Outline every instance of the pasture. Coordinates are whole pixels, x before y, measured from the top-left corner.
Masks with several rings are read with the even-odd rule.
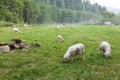
[[[11,27],[1,27],[0,30],[0,42],[9,42],[13,38],[19,38],[27,41],[29,44],[35,41],[40,43],[41,47],[40,48],[30,47],[29,51],[25,52],[20,50],[15,50],[14,52],[6,53],[0,53],[0,79],[3,80],[120,80],[120,41],[120,26],[113,26],[115,27],[109,26],[79,26],[79,25],[72,27],[74,26],[69,26],[59,29],[57,29],[55,25],[51,26],[44,25],[40,25],[36,26],[34,25],[25,30],[25,28],[20,26],[19,28],[21,32],[17,33],[13,32]],[[86,59],[82,61],[82,56],[76,56],[73,62],[70,60],[67,62],[63,62],[63,56],[67,50],[69,46],[70,46],[77,43],[83,43],[85,46],[85,53]],[[106,59],[103,55],[104,54],[98,54],[97,51],[99,47],[99,43],[104,40],[107,41],[111,44],[112,48],[112,55],[110,58]],[[58,42],[57,39],[57,35],[60,35],[59,34],[63,36],[64,40],[63,42]]]

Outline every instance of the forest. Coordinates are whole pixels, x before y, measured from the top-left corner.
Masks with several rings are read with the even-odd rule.
[[[0,21],[4,21],[11,22],[15,23],[22,22],[30,24],[33,23],[31,24],[52,23],[73,23],[90,24],[94,24],[99,23],[105,21],[110,21],[112,19],[114,14],[113,13],[107,11],[105,7],[98,5],[100,4],[94,3],[96,4],[91,4],[89,0],[0,0]],[[109,12],[110,14],[110,16],[112,15],[112,17],[110,17],[109,16],[108,18]],[[103,21],[103,17],[105,18]],[[107,12],[107,15],[106,14]]]

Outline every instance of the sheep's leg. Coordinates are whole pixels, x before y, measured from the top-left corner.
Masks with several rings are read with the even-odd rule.
[[[83,60],[85,60],[85,54],[83,52]]]
[[[72,56],[71,59],[72,62],[74,60],[74,56]]]
[[[111,54],[107,55],[106,56],[105,54],[106,58],[111,57]]]
[[[108,55],[111,57],[111,54]]]
[[[85,60],[85,49],[83,47],[82,52],[83,56],[83,60]]]
[[[106,56],[107,59],[108,57],[108,55],[104,55]]]

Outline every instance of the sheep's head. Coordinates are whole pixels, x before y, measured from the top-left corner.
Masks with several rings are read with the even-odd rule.
[[[12,44],[22,43],[21,42],[23,41],[19,39],[12,39],[11,42],[12,40]]]
[[[104,54],[106,57],[107,58],[111,56],[111,55],[110,51],[106,51]]]
[[[70,56],[64,55],[63,59],[65,60],[63,61],[68,61],[69,57]]]

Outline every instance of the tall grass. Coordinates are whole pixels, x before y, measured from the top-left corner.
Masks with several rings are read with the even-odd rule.
[[[54,25],[52,26],[48,26],[44,25],[40,26],[34,26],[33,24],[33,26],[27,29],[20,27],[18,28],[22,31],[20,33],[16,33],[12,31],[12,28],[8,27],[6,27],[0,28],[0,42],[10,42],[12,38],[19,38],[25,40],[30,44],[30,43],[36,41],[40,43],[41,47],[40,48],[30,47],[29,51],[28,52],[24,52],[20,50],[15,50],[14,52],[6,53],[0,53],[0,79],[3,80],[120,80],[120,47],[119,49],[120,43],[120,27],[118,26],[111,27],[109,26],[70,26],[59,29],[57,29]],[[70,46],[77,43],[81,43],[85,44],[86,51],[85,52],[86,60],[82,60],[81,56],[74,58],[76,59],[72,62],[70,59],[67,63],[63,62],[63,56],[68,48]],[[111,44],[112,48],[112,55],[110,58],[106,59],[103,55],[104,54],[98,54],[97,52],[99,45],[99,43],[104,40],[107,41]],[[64,39],[64,41],[62,42],[58,42],[57,40],[57,36],[58,34],[62,35]]]

